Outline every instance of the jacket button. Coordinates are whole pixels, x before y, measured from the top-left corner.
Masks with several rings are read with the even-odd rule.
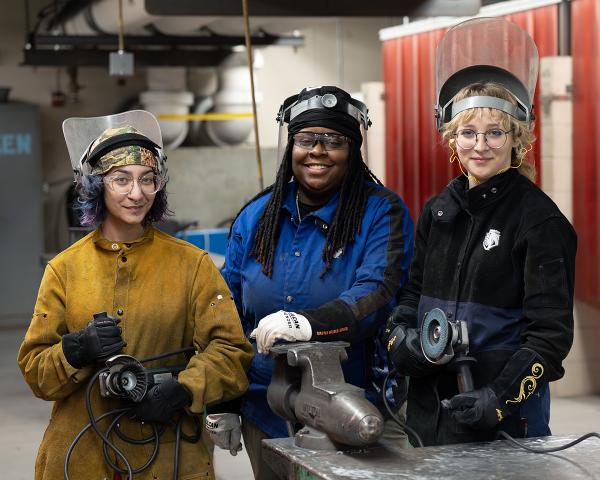
[[[296,257],[300,257],[301,256],[301,252],[299,251],[295,251],[294,254]]]
[[[289,295],[286,298],[286,302],[291,303],[293,300],[294,299],[293,296]]]
[[[122,262],[127,262],[127,258],[126,256],[122,256],[121,258]]]
[[[437,214],[438,216],[442,216],[443,215],[443,211],[442,210],[438,210]]]
[[[493,194],[497,193],[497,189],[498,188],[494,187],[490,190]]]
[[[326,230],[328,229],[328,225],[327,224],[323,224],[322,227],[325,231]]]
[[[119,250],[119,245],[117,243],[113,243],[111,246],[112,250]]]
[[[123,309],[120,308],[117,310],[117,314],[120,316],[122,316],[124,312]]]
[[[485,198],[483,199],[487,198],[487,194],[483,193],[485,194],[482,194],[482,198]]]

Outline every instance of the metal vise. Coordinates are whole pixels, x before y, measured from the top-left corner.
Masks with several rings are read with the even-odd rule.
[[[271,382],[267,392],[268,403],[275,412],[290,422],[300,422],[304,427],[295,434],[295,444],[300,447],[318,450],[327,449],[340,449],[338,445],[363,446],[373,443],[380,437],[383,431],[383,417],[374,405],[365,398],[363,389],[345,382],[341,365],[347,358],[345,347],[350,345],[345,342],[307,342],[273,346],[270,351],[274,361],[274,368]]]

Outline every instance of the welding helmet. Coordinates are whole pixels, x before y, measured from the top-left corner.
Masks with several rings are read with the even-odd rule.
[[[151,113],[143,110],[134,110],[108,116],[79,118],[75,117],[66,119],[63,123],[63,132],[67,146],[76,183],[80,183],[91,175],[102,175],[115,166],[128,165],[144,165],[151,166],[156,173],[166,179],[166,157],[163,152],[162,145],[162,138],[158,122]]]
[[[299,94],[288,97],[280,107],[276,119],[279,125],[278,146],[278,159],[282,160],[285,149],[293,134],[303,128],[312,126],[330,128],[348,137],[362,149],[363,161],[367,162],[367,137],[366,132],[371,124],[366,105],[360,101],[350,96],[346,91],[334,86],[306,87]]]
[[[436,49],[436,100],[435,113],[438,131],[459,112],[472,108],[485,107],[501,110],[520,121],[533,122],[533,99],[537,80],[539,59],[536,45],[527,32],[512,22],[499,18],[487,18],[483,17],[467,20],[449,29],[442,38]],[[471,84],[489,82],[500,84],[513,96],[516,104],[500,98],[488,96],[472,96],[457,101],[453,100],[456,94],[463,88]]]

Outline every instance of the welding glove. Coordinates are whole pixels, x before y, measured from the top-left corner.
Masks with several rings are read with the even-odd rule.
[[[173,379],[170,379],[161,383],[152,386],[141,401],[134,409],[135,418],[141,421],[161,423],[168,423],[169,421],[177,411],[191,404],[192,398],[189,392],[180,383]]]
[[[234,413],[219,413],[215,414],[210,414],[206,416],[205,425],[210,438],[214,444],[222,449],[229,450],[231,455],[236,456],[238,452],[242,450],[241,437],[241,428],[239,415]]]
[[[257,327],[251,332],[250,337],[256,339],[257,348],[259,353],[267,354],[276,340],[281,339],[291,342],[298,341],[308,341],[312,336],[312,328],[307,318],[300,314],[293,312],[289,312],[280,310],[261,319]]]
[[[106,312],[96,313],[86,327],[79,331],[62,335],[62,346],[63,352],[69,364],[76,368],[80,369],[97,361],[102,361],[120,352],[126,344],[121,337],[121,329],[118,325],[121,320],[112,318]]]
[[[417,321],[417,311],[413,308],[402,305],[396,307],[389,318],[385,329],[383,333],[383,340],[386,346],[388,352],[388,356],[393,366],[400,375],[415,377],[421,377],[429,374],[436,370],[437,366],[426,359],[423,354],[420,342],[420,333],[418,329],[409,327],[408,325],[416,325]]]
[[[476,429],[490,429],[497,425],[502,419],[502,413],[498,399],[495,393],[490,387],[487,386],[476,390],[456,395],[447,402],[442,401],[442,405],[450,409],[450,416],[456,421]]]
[[[535,352],[526,348],[521,348],[515,352],[506,364],[498,377],[489,385],[471,392],[462,393],[442,402],[442,406],[450,409],[450,414],[457,422],[465,424],[477,429],[489,429],[494,427],[506,417],[518,411],[522,403],[534,393],[546,382],[546,370],[544,362],[541,356]]]

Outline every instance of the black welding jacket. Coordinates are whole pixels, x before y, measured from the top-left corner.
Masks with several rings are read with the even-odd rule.
[[[427,202],[418,223],[415,246],[416,253],[410,268],[409,282],[400,295],[399,303],[418,308],[419,328],[426,312],[436,307],[441,308],[450,319],[465,320],[468,324],[470,355],[478,360],[472,370],[476,389],[493,382],[517,349],[524,348],[536,352],[543,360],[546,382],[563,377],[562,362],[572,345],[573,331],[573,295],[576,241],[575,231],[551,199],[534,184],[512,168],[469,190],[466,177],[461,176],[451,181],[441,193]],[[420,378],[411,378],[408,401],[408,424],[420,434],[426,446],[494,439],[497,429],[519,436],[527,435],[523,428],[526,422],[530,425],[529,436],[544,434],[543,423],[548,430],[549,396],[547,384],[538,386],[536,394],[524,401],[517,412],[504,419],[494,431],[477,431],[455,423],[440,405],[440,401],[458,393],[456,375],[445,366],[440,366],[430,375]]]

